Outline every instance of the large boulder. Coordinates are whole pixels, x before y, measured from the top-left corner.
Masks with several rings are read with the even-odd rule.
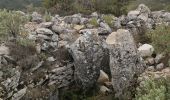
[[[112,82],[115,93],[116,92],[115,96],[121,100],[124,100],[131,99],[131,93],[134,88],[134,85],[136,81],[136,77],[143,72],[145,68],[141,57],[138,55],[136,46],[135,45],[134,40],[131,34],[128,30],[120,29],[116,32],[114,32],[109,35],[106,40],[106,42],[107,42],[110,54],[110,66],[112,78]]]
[[[76,40],[70,47],[70,52],[74,60],[74,64],[75,68],[74,77],[78,87],[79,87],[84,90],[86,90],[92,87],[96,83],[98,78],[100,74],[100,66],[103,55],[103,51],[98,39],[98,37],[90,31],[85,31],[83,35]]]

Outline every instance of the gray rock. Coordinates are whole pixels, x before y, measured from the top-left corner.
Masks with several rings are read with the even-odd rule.
[[[154,58],[150,57],[151,58],[147,58],[147,63],[148,61],[147,65],[154,65],[155,63],[155,62]]]
[[[167,12],[161,16],[163,17],[163,18],[165,22],[170,22],[170,13],[168,12]]]
[[[144,44],[138,48],[138,50],[141,56],[144,57],[149,57],[153,54],[154,50],[153,46],[148,44]]]
[[[140,13],[140,11],[138,11],[134,10],[136,11],[131,11],[128,13],[128,17],[130,20],[135,19],[137,18]]]
[[[53,31],[59,34],[60,34],[66,29],[62,26],[56,25],[53,25],[52,28]]]
[[[105,29],[110,33],[112,32],[111,28],[110,27],[107,23],[101,22],[99,23],[100,27],[101,27]]]
[[[12,77],[8,78],[6,78],[8,79],[0,83],[5,87],[5,88],[7,92],[11,92],[10,91],[15,89],[18,85],[21,73],[15,69],[12,69],[12,70],[14,74]]]
[[[71,82],[72,83],[74,81],[73,74],[73,68],[72,70],[73,64],[67,64],[66,66],[60,67],[56,67],[56,68],[51,70],[52,73],[54,73],[50,75],[49,78],[49,85],[48,83],[49,86],[55,84],[56,84],[58,88],[69,86]]]
[[[106,42],[108,45],[109,50],[110,54],[110,67],[112,78],[112,82],[114,90],[116,93],[116,95],[115,96],[121,100],[126,100],[126,99],[131,97],[131,89],[129,88],[134,88],[133,83],[137,82],[136,81],[135,77],[139,76],[144,70],[146,68],[144,68],[145,66],[142,60],[139,55],[138,56],[137,50],[133,37],[129,31],[121,29],[116,32],[111,33],[111,34],[107,37]]]
[[[150,66],[145,70],[154,72],[155,71],[155,67],[154,66]]]
[[[98,37],[93,34],[89,31],[88,31],[85,33],[74,42],[70,47],[70,52],[74,60],[75,71],[74,74],[74,78],[78,86],[82,86],[80,88],[84,89],[85,90],[89,89],[89,88],[93,87],[93,86],[96,82],[99,76],[100,72],[100,66],[103,55],[103,51],[101,46],[98,40]]]
[[[158,54],[155,59],[155,61],[157,64],[161,62],[165,57],[165,54],[161,53],[163,54]]]
[[[43,22],[42,16],[36,12],[33,12],[32,15],[32,21],[35,22],[39,23]]]
[[[43,34],[38,34],[37,37],[39,39],[48,40],[52,39],[48,36]]]
[[[9,48],[4,45],[1,45],[0,48],[0,55],[7,55],[11,52],[9,52]]]
[[[52,38],[52,42],[53,41],[55,42],[59,40],[58,38],[59,38],[57,34],[53,34]]]
[[[49,57],[48,56],[47,61],[52,62],[56,60],[56,59],[53,58],[55,57]]]
[[[44,22],[40,24],[40,27],[43,28],[48,28],[52,26],[54,24],[51,22]]]
[[[80,17],[76,16],[67,16],[64,18],[64,22],[68,24],[80,24],[81,22]]]
[[[164,64],[162,63],[161,63],[156,66],[156,70],[159,71],[163,69],[164,68]]]
[[[26,93],[27,88],[25,88],[18,91],[18,92],[14,94],[11,100],[20,100]]]
[[[46,28],[39,28],[35,31],[39,34],[50,35],[52,35],[54,33],[50,30]]]

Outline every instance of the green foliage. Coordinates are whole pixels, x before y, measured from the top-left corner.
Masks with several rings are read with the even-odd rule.
[[[128,7],[128,11],[136,9],[138,5],[142,3],[148,6],[152,11],[165,10],[170,11],[170,5],[169,7],[170,3],[170,0],[133,0],[133,1],[129,3]]]
[[[24,16],[23,16],[20,14],[14,11],[0,10],[0,34],[5,36],[6,35],[10,35],[16,38],[17,36],[18,35],[19,35],[23,28],[22,29],[23,24],[27,21],[27,18]]]
[[[170,51],[170,26],[160,25],[161,26],[157,26],[155,30],[152,30],[147,33],[148,36],[151,40],[153,45],[157,52],[164,52],[169,53]]]
[[[46,22],[52,21],[51,20],[52,18],[51,13],[49,13],[46,11],[44,16],[43,17]]]
[[[35,47],[36,43],[35,45],[35,42],[29,39],[25,38],[19,38],[21,39],[17,39],[17,44],[22,46],[26,47],[30,46]]]
[[[103,18],[107,24],[111,27],[113,26],[113,22],[112,24],[114,17],[113,15],[104,15]]]
[[[84,14],[90,13],[96,11],[101,12],[99,13],[109,14],[111,14],[109,13],[114,14],[118,16],[122,14],[125,14],[126,12],[126,5],[132,0],[120,0],[122,1],[118,0],[44,0],[43,3],[45,7],[49,9],[50,8],[55,8],[56,12],[61,12],[63,14],[64,12],[68,12],[67,13],[72,11],[72,13],[86,13]]]
[[[98,27],[99,26],[97,22],[97,18],[91,18],[89,22],[90,24],[96,26],[94,27]]]
[[[162,78],[157,80],[151,79],[149,79],[145,81],[143,81],[142,85],[141,85],[137,88],[137,92],[135,100],[165,100],[166,96],[166,90],[167,92],[166,87],[166,82],[164,78]]]

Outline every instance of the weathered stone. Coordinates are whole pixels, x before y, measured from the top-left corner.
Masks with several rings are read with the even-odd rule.
[[[100,27],[101,27],[105,29],[110,33],[112,32],[111,28],[110,27],[107,23],[101,22],[99,23]]]
[[[155,63],[157,63],[157,64],[161,62],[165,57],[165,54],[161,53],[163,54],[158,54],[155,59]]]
[[[84,89],[85,90],[91,88],[96,82],[99,76],[100,72],[100,66],[103,54],[102,48],[98,40],[98,38],[94,33],[93,35],[90,31],[86,31],[86,33],[85,33],[74,42],[70,47],[70,52],[74,60],[75,70],[74,75],[76,82],[78,86],[82,86],[80,88]]]
[[[39,34],[50,35],[52,35],[54,33],[50,30],[46,28],[39,28],[35,31]]]
[[[57,85],[57,88],[65,87],[70,85],[70,83],[74,81],[73,74],[73,68],[72,70],[73,64],[69,64],[67,65],[62,67],[58,67],[50,71],[53,73],[53,74],[49,76],[49,85],[48,83],[49,86],[55,84]]]
[[[53,34],[52,39],[52,41],[56,42],[57,40],[58,42],[58,35],[57,34]]]
[[[128,14],[128,18],[131,20],[132,19],[136,19],[140,13],[140,11],[130,11]]]
[[[130,88],[134,88],[133,83],[137,82],[136,81],[135,77],[139,76],[139,74],[143,72],[145,68],[144,69],[144,64],[137,52],[137,48],[136,48],[134,40],[130,32],[127,30],[126,30],[121,29],[116,32],[111,33],[106,40],[106,42],[108,45],[108,46],[110,53],[110,66],[112,77],[112,82],[114,90],[116,93],[116,95],[115,96],[121,100],[126,100],[126,99],[131,97],[131,93]]]
[[[156,66],[156,70],[159,71],[163,69],[164,68],[164,64],[162,63],[161,63]]]
[[[149,65],[154,65],[155,63],[155,62],[154,58],[151,57],[146,59],[148,63],[146,64]]]
[[[13,95],[12,99],[10,100],[20,100],[26,93],[27,88],[23,88],[25,89],[22,89]]]
[[[109,81],[109,78],[107,74],[102,70],[100,70],[100,75],[97,81],[98,83],[102,84]]]
[[[36,12],[33,12],[32,15],[32,21],[34,22],[41,23],[43,20],[41,15]]]
[[[111,91],[112,90],[110,90],[105,86],[100,86],[100,92],[101,94],[105,94]]]
[[[145,45],[140,46],[138,49],[139,52],[142,57],[149,57],[153,54],[154,50],[153,46],[148,44],[143,44]]]
[[[9,48],[3,45],[1,45],[0,48],[0,55],[8,55],[9,53]]]
[[[154,72],[155,70],[154,66],[150,66],[145,70]]]
[[[53,31],[59,34],[64,33],[62,32],[66,29],[62,26],[56,25],[53,25],[52,28]]]
[[[44,22],[40,24],[40,27],[43,28],[48,28],[52,26],[54,24],[51,22]]]
[[[74,28],[75,29],[78,31],[84,28],[86,26],[82,25],[75,25]]]

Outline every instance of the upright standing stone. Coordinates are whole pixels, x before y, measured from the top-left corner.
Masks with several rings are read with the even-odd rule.
[[[98,37],[91,33],[93,32],[90,31],[85,31],[83,35],[76,40],[70,47],[70,52],[74,60],[74,64],[75,68],[74,77],[77,84],[82,89],[86,89],[84,90],[91,88],[96,83],[100,73],[100,66],[103,55],[103,51],[101,46],[98,40]]]
[[[132,36],[130,32],[127,30],[126,30],[121,29],[116,32],[111,33],[106,40],[106,42],[107,42],[110,54],[110,66],[112,77],[112,81],[113,87],[116,93],[116,95],[114,95],[120,99],[120,100],[124,100],[131,99],[131,90],[135,87],[133,87],[136,81],[136,77],[142,72],[144,71],[144,68],[142,60],[139,56],[137,52],[137,48],[136,47]]]

